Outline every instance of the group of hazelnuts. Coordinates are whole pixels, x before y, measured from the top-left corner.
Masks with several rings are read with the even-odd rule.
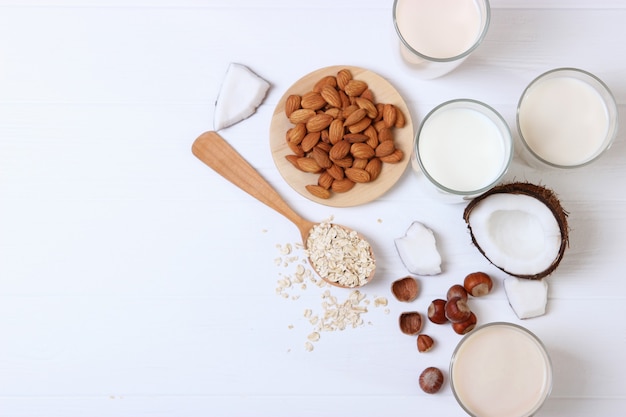
[[[493,282],[490,276],[482,272],[475,272],[467,275],[462,284],[451,285],[446,294],[446,299],[436,299],[431,302],[427,311],[428,319],[433,323],[441,325],[450,323],[453,330],[460,335],[465,335],[474,329],[477,323],[477,318],[468,305],[468,296],[480,297],[490,293],[493,287]],[[402,312],[399,318],[400,331],[409,335],[417,335],[417,350],[423,353],[432,349],[434,342],[430,336],[421,333],[423,325],[422,316],[419,312]],[[399,301],[408,302],[414,300],[419,292],[417,280],[412,277],[406,277],[395,281],[392,285],[392,292]],[[431,394],[438,392],[443,384],[443,373],[437,367],[428,367],[421,374],[419,378],[420,388],[425,392]]]

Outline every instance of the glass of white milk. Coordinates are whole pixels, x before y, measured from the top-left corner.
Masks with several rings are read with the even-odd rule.
[[[400,41],[400,53],[405,63],[411,68],[416,70],[415,74],[424,79],[432,79],[443,75],[454,69],[470,55],[481,43],[487,32],[490,21],[490,6],[488,0],[395,0],[393,6],[393,23]]]
[[[517,114],[517,125],[524,152],[522,156],[528,164],[534,167],[577,168],[588,164],[600,157],[611,145],[618,131],[618,110],[614,97],[605,83],[591,73],[576,68],[557,68],[542,74],[530,83],[519,100]]]
[[[449,371],[452,391],[459,404],[469,415],[479,417],[522,417],[531,416],[539,410],[551,393],[553,378],[551,359],[543,343],[530,331],[519,325],[503,322],[493,322],[476,328],[462,338],[452,355]]]
[[[428,180],[427,190],[434,191],[434,195],[447,202],[462,202],[472,198],[490,189],[500,181],[509,168],[513,155],[513,142],[509,127],[500,114],[490,106],[472,99],[455,99],[441,104],[430,111],[424,119],[416,135],[413,156],[413,167]]]

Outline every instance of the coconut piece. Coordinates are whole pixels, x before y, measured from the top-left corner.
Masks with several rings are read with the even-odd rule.
[[[256,74],[244,65],[236,63],[230,63],[215,103],[214,122],[214,130],[217,131],[223,129],[249,117],[254,114],[257,108],[263,101],[270,86],[268,82]]]
[[[436,246],[436,240],[433,231],[420,222],[414,221],[407,230],[404,236],[394,240],[397,251],[404,265],[409,272],[418,275],[435,275],[441,273],[441,257]]]
[[[507,277],[504,281],[504,287],[507,298],[511,307],[519,319],[526,319],[543,315],[545,314],[548,296],[548,285],[545,279],[535,280],[531,280],[514,277]]]
[[[528,183],[511,183],[498,186],[477,197],[469,203],[464,212],[464,218],[469,228],[472,240],[477,249],[494,265],[506,273],[517,277],[529,279],[541,279],[554,272],[562,259],[569,244],[568,237],[567,215],[555,194],[545,187]]]

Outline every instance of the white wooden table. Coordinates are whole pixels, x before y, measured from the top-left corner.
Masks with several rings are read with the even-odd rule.
[[[395,187],[377,201],[358,207],[337,209],[310,202],[291,189],[277,172],[269,151],[268,132],[272,112],[283,92],[300,77],[320,67],[345,64],[365,67],[385,77],[404,95],[416,125],[435,104],[463,96],[485,101],[501,112],[513,130],[517,98],[530,80],[552,67],[575,66],[595,73],[613,89],[623,117],[626,103],[626,3],[619,0],[492,0],[492,23],[484,44],[458,70],[440,79],[420,82],[399,60],[391,18],[391,1],[183,0],[0,0],[0,417],[54,416],[462,416],[448,384],[436,395],[427,396],[417,387],[417,375],[428,365],[446,368],[459,337],[446,327],[426,326],[439,345],[428,354],[417,354],[414,338],[400,333],[396,320],[402,311],[424,311],[430,302],[475,269],[494,274],[495,292],[473,304],[480,322],[505,321],[524,324],[545,342],[554,363],[554,389],[540,416],[621,416],[626,408],[626,254],[626,137],[622,130],[610,151],[593,166],[570,172],[531,169],[517,159],[506,179],[535,181],[556,190],[570,214],[571,245],[559,269],[549,279],[550,297],[547,315],[520,323],[508,305],[501,283],[504,276],[472,248],[460,205],[444,205],[427,196],[414,173],[408,170]],[[297,242],[299,234],[291,223],[217,176],[190,153],[191,141],[212,126],[213,104],[229,62],[246,64],[273,84],[267,98],[254,117],[221,132],[302,215],[314,221],[331,217],[370,236],[378,259],[377,279],[362,290],[370,303],[361,328],[323,333],[311,353],[303,347],[313,327],[303,315],[306,308],[320,314],[323,288],[293,286],[287,299],[276,295],[277,281],[296,267],[276,265],[280,246]],[[415,219],[428,224],[438,235],[445,271],[438,277],[420,277],[422,293],[412,304],[399,303],[390,293],[390,282],[407,274],[392,244]],[[374,306],[376,297],[387,297],[388,306]],[[349,291],[330,290],[341,302]]]

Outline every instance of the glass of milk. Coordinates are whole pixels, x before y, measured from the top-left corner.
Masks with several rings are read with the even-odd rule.
[[[443,103],[431,110],[424,119],[416,135],[413,157],[413,167],[420,172],[429,184],[425,189],[434,191],[434,195],[448,202],[463,202],[484,192],[496,185],[508,170],[513,156],[513,141],[508,125],[499,113],[484,103],[470,99],[456,99]]]
[[[393,6],[393,18],[394,26],[400,41],[400,54],[407,65],[414,70],[417,75],[425,79],[436,78],[449,72],[455,68],[469,56],[481,43],[487,32],[490,20],[490,6],[488,0],[395,0]]]
[[[598,78],[592,74],[582,70],[573,68],[557,68],[541,75],[530,83],[519,100],[517,114],[517,126],[524,153],[521,155],[532,167],[574,168],[587,165],[602,155],[611,145],[618,131],[618,109],[614,98],[608,87]]]
[[[476,328],[462,338],[453,353],[449,370],[452,392],[460,405],[470,416],[491,417],[520,417],[531,416],[539,410],[549,396],[552,388],[553,377],[551,360],[544,345],[532,332],[518,325],[504,322],[494,322]]]

